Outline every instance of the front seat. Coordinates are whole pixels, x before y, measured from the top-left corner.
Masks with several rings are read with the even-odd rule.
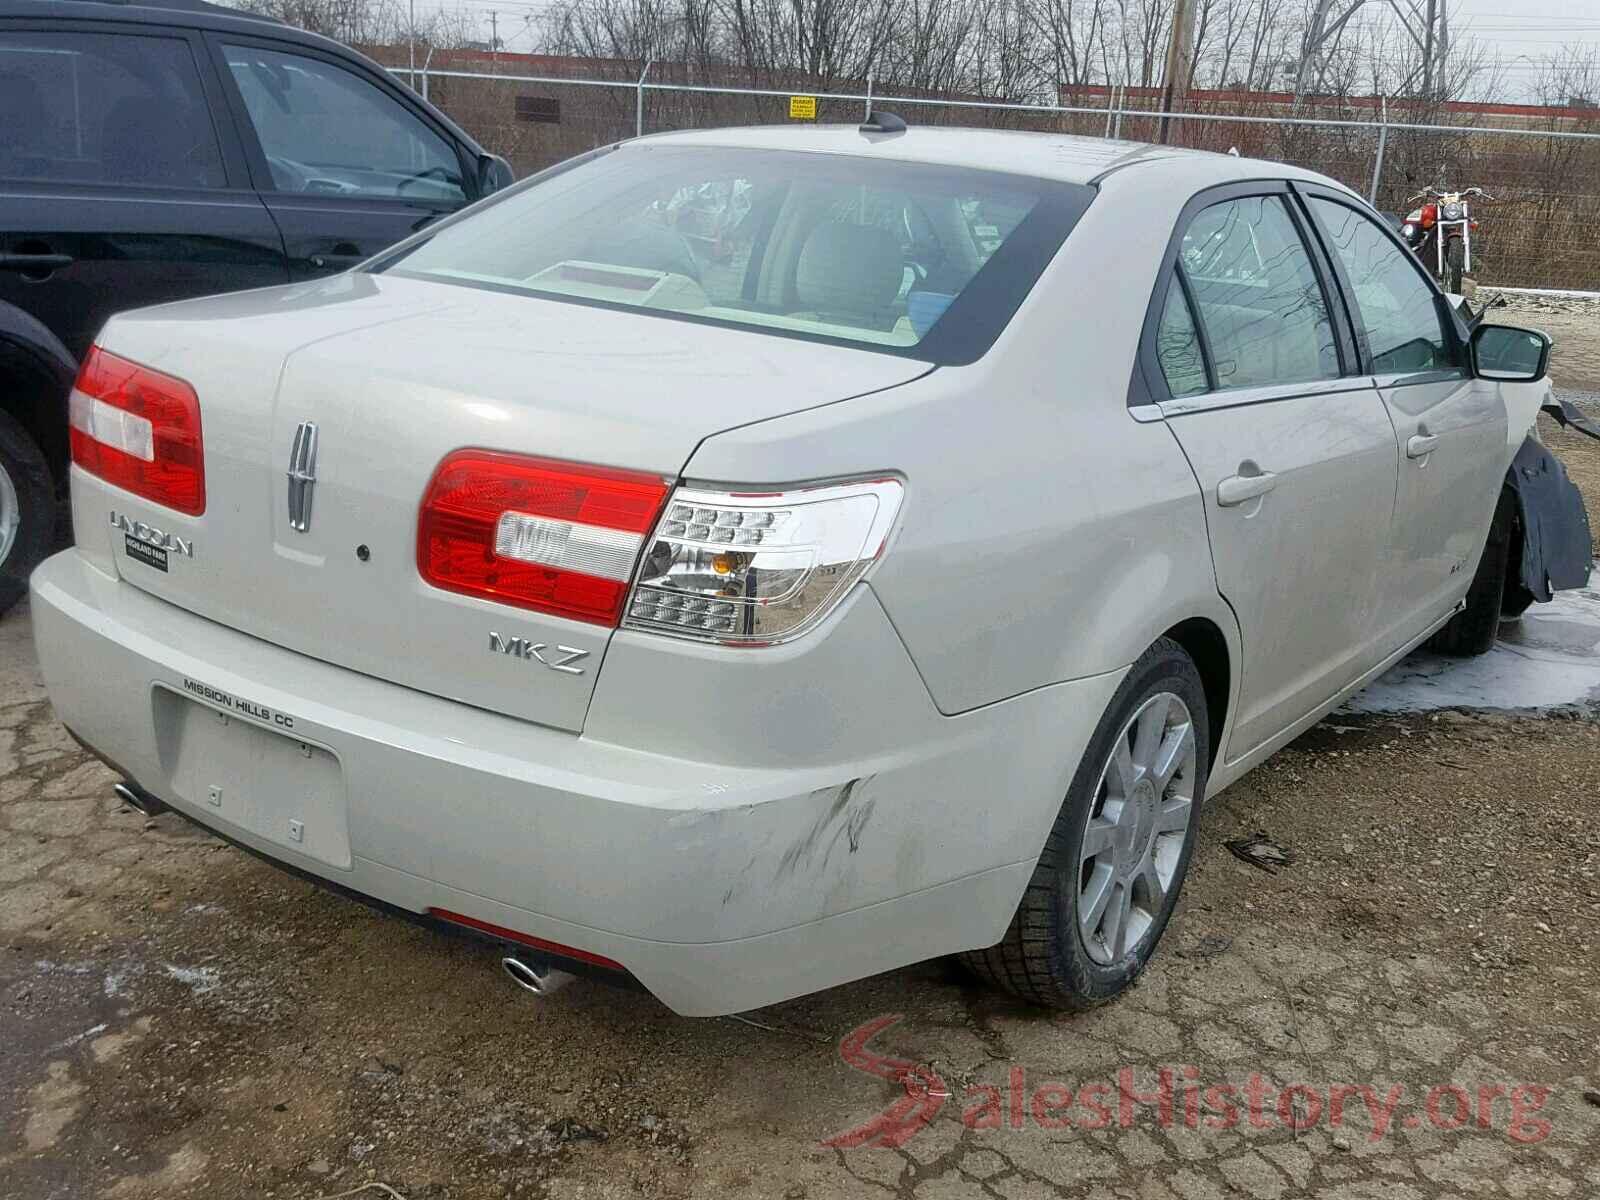
[[[802,249],[796,269],[795,290],[802,312],[793,315],[825,322],[877,329],[893,328],[897,315],[892,309],[905,277],[900,245],[894,236],[880,227],[824,221],[810,233]]]

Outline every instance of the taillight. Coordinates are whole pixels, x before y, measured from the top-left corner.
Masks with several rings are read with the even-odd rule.
[[[423,499],[418,532],[418,568],[424,580],[439,588],[582,621],[615,626],[621,615],[641,547],[655,522],[669,488],[660,476],[482,450],[452,452],[438,467]]]
[[[1432,228],[1436,224],[1438,217],[1438,206],[1435,204],[1426,204],[1421,210],[1421,224],[1424,229]]]
[[[72,462],[104,481],[158,504],[192,516],[204,514],[206,502],[200,408],[195,391],[187,382],[129,361],[96,346],[90,346],[69,399],[69,433]]]
[[[770,493],[724,492],[682,487],[674,491],[646,552],[623,624],[627,628],[746,647],[768,645],[798,637],[819,624],[881,555],[898,513],[904,489],[899,479],[887,477]]]

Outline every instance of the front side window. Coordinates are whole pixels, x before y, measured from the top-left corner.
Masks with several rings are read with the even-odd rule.
[[[173,37],[9,31],[0,34],[0,178],[161,188],[222,188],[226,182],[218,142],[189,43]]]
[[[973,340],[991,339],[1009,318],[1087,201],[1070,185],[978,171],[840,156],[737,148],[646,146],[626,147],[555,175],[433,235],[382,268],[413,277],[863,345],[938,360],[960,342],[970,362]]]
[[[1298,383],[1339,377],[1341,371],[1334,331],[1320,283],[1308,252],[1281,196],[1247,197],[1216,204],[1198,214],[1184,234],[1180,256],[1213,356],[1217,386],[1222,389]]]
[[[450,144],[384,91],[349,70],[315,58],[242,45],[226,45],[224,53],[268,163],[275,191],[318,195],[393,199],[446,208],[459,207],[467,198],[460,161]]]
[[[1375,373],[1386,373],[1456,368],[1459,364],[1453,342],[1445,336],[1434,292],[1404,252],[1369,218],[1343,204],[1315,197],[1309,200],[1348,276],[1357,312],[1351,316],[1365,326]]]

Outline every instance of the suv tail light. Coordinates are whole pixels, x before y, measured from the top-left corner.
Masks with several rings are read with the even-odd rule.
[[[774,493],[717,492],[690,488],[677,488],[658,523],[628,605],[623,627],[732,645],[767,645],[797,638],[821,622],[882,553],[898,513],[904,489],[899,479],[888,477]]]
[[[418,567],[424,581],[443,589],[583,621],[614,626],[620,617],[640,550],[669,489],[659,476],[482,450],[453,452],[440,464],[423,499],[418,532]]]
[[[83,469],[113,485],[161,505],[192,516],[203,515],[206,503],[200,409],[195,391],[187,382],[129,361],[95,346],[90,346],[69,399],[69,435],[72,460]]]

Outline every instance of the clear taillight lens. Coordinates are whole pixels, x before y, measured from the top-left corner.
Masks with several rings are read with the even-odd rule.
[[[199,401],[193,388],[186,382],[91,346],[69,398],[69,438],[73,463],[113,485],[161,505],[192,516],[204,514],[206,502]]]
[[[722,492],[679,487],[668,502],[645,553],[622,623],[627,628],[734,645],[766,645],[795,638],[822,621],[882,552],[899,510],[904,485],[896,478],[879,478],[773,493]]]

